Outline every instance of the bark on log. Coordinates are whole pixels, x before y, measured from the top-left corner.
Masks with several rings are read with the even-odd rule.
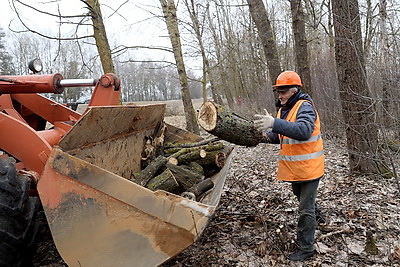
[[[179,188],[179,185],[170,169],[167,169],[159,175],[154,177],[150,179],[146,186],[147,188],[153,191],[158,190],[164,190],[170,192],[172,192]]]
[[[224,148],[224,145],[220,142],[215,143],[201,144],[200,145],[184,147],[179,146],[171,147],[168,148],[164,150],[164,153],[167,154],[172,154],[179,153],[175,155],[180,155],[186,153],[202,149],[206,151],[211,151],[220,150]]]
[[[197,197],[201,196],[201,195],[214,187],[214,182],[209,178],[208,178],[196,184],[187,191],[194,193],[196,196]]]
[[[198,122],[201,127],[206,131],[224,140],[238,145],[249,146],[255,146],[260,143],[263,137],[262,133],[254,125],[253,121],[249,120],[218,104],[211,101],[207,101],[199,108]]]
[[[153,178],[156,173],[161,167],[165,165],[168,160],[164,157],[163,156],[159,156],[154,160],[144,169],[138,174],[137,174],[135,178],[135,182],[143,186],[147,186],[146,185],[152,177]]]
[[[175,143],[169,143],[165,144],[165,148],[170,148],[174,147],[187,148],[199,146],[206,145],[214,142],[220,139],[216,137],[210,137],[212,138],[205,139],[197,142],[189,143],[179,143],[173,144]]]
[[[224,152],[218,151],[213,151],[205,153],[207,154],[203,157],[197,157],[199,158],[192,160],[199,164],[205,169],[220,169],[224,166],[226,158],[226,154]],[[186,155],[182,155],[182,156],[178,158],[179,165],[180,164],[187,164],[190,162],[186,162],[187,157],[182,157]]]
[[[175,178],[178,182],[186,191],[190,188],[204,179],[204,176],[193,172],[184,168],[175,165],[168,162],[164,165],[169,169],[170,169],[173,174]]]
[[[196,162],[191,162],[187,165],[189,169],[189,170],[193,171],[193,172],[201,175],[204,176],[204,170],[202,166]]]
[[[185,165],[191,163],[189,162],[197,161],[197,160],[205,158],[207,156],[207,152],[204,150],[197,150],[199,151],[194,151],[187,153],[184,154],[177,157],[178,163],[180,165],[184,164]]]

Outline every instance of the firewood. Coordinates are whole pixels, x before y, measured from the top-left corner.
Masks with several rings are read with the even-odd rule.
[[[212,138],[205,139],[198,142],[188,143],[167,143],[164,145],[166,149],[167,148],[177,147],[184,148],[188,148],[193,147],[200,146],[212,143],[220,139],[217,137],[210,137]]]
[[[193,172],[184,168],[175,165],[168,162],[164,165],[169,169],[170,169],[178,183],[185,189],[183,190],[187,190],[204,179],[204,176]]]
[[[203,176],[204,176],[204,170],[202,166],[196,162],[190,162],[187,166],[187,168],[195,173],[199,174]],[[181,166],[184,167],[185,167],[185,165]]]
[[[189,164],[189,163],[197,160],[202,159],[206,157],[207,153],[205,150],[197,150],[199,151],[194,151],[187,153],[183,154],[178,157],[177,156],[178,164]]]
[[[156,173],[160,168],[161,167],[165,165],[165,163],[169,160],[163,156],[158,156],[155,160],[151,161],[149,165],[134,177],[135,182],[143,186],[147,186],[146,185],[152,177],[153,178]]]
[[[171,147],[167,149],[164,150],[164,153],[168,155],[175,154],[174,157],[178,157],[183,154],[191,152],[200,150],[211,151],[220,150],[224,148],[224,145],[220,142],[216,143],[210,143],[206,145],[195,146],[191,147],[187,147],[183,148],[179,147]]]
[[[198,123],[203,129],[211,134],[229,142],[239,145],[248,146],[248,147],[255,146],[263,140],[263,133],[257,129],[252,121],[231,111],[225,107],[211,101],[207,101],[199,108]]]
[[[147,188],[153,191],[158,190],[166,190],[164,191],[172,192],[179,188],[179,185],[170,169],[167,169],[159,175],[154,177],[150,179],[146,186]]]
[[[190,188],[186,191],[180,195],[188,198],[192,200],[195,200],[200,197],[200,196],[214,187],[214,185],[213,181],[209,178],[208,178],[204,180],[194,185],[194,186]]]
[[[220,169],[224,166],[226,158],[226,153],[225,153],[221,151],[210,151],[212,152],[207,152],[204,157],[200,157],[195,160],[194,161],[199,164],[205,169]],[[185,161],[186,158],[178,158],[179,163],[182,164],[188,164]]]

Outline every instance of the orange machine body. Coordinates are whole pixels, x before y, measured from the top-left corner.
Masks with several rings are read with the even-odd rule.
[[[63,92],[63,87],[61,82],[63,78],[61,74],[46,75],[8,76],[0,76],[0,148],[9,155],[19,160],[18,167],[34,171],[41,175],[51,150],[76,122],[82,115],[62,104],[56,102],[39,94],[40,93],[59,93]],[[101,106],[118,105],[120,93],[120,81],[114,74],[104,74],[95,84],[95,88],[88,106]],[[53,127],[48,128],[49,122]]]

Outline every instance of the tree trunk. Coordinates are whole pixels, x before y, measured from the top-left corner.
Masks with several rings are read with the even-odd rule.
[[[208,101],[201,106],[199,110],[198,120],[201,127],[208,132],[227,141],[238,145],[251,146],[255,146],[260,143],[263,137],[262,133],[254,126],[253,122],[236,114],[224,107],[215,103]]]
[[[267,64],[269,71],[270,80],[273,84],[278,76],[282,71],[279,60],[279,56],[276,44],[275,37],[273,33],[272,27],[270,23],[266,9],[262,0],[247,0],[251,16],[255,23],[258,30],[261,41],[267,61]]]
[[[85,0],[84,3],[88,6],[93,25],[94,35],[95,40],[101,62],[104,73],[115,73],[115,70],[111,54],[110,46],[108,41],[100,7],[100,4],[98,0]]]
[[[382,81],[382,108],[383,122],[384,126],[388,129],[392,128],[395,124],[391,114],[397,114],[391,107],[391,102],[390,100],[392,95],[390,92],[390,79],[388,71],[388,58],[390,57],[388,51],[388,39],[386,26],[387,18],[387,12],[386,7],[387,3],[386,0],[379,0],[380,30],[380,73]]]
[[[209,61],[208,61],[203,41],[203,39],[201,27],[195,5],[195,1],[194,0],[190,0],[190,3],[186,0],[184,2],[188,11],[189,12],[192,23],[192,27],[194,31],[199,47],[202,58],[202,63],[203,67],[202,74],[203,74],[202,79],[202,88],[203,102],[207,102],[207,75],[210,81],[211,86],[213,83],[211,80],[211,76],[209,70]]]
[[[171,42],[177,67],[181,88],[182,96],[182,100],[184,108],[187,127],[187,131],[188,130],[194,133],[199,134],[199,127],[196,121],[196,117],[194,108],[192,103],[189,89],[188,84],[188,80],[186,71],[183,59],[180,39],[180,35],[178,25],[178,21],[176,13],[176,8],[173,0],[160,0],[167,28]]]
[[[335,53],[340,91],[340,96],[346,128],[347,145],[349,156],[350,171],[353,173],[378,173],[381,165],[379,162],[378,147],[378,130],[375,120],[376,108],[370,93],[366,79],[366,72],[363,54],[361,28],[359,10],[357,0],[333,0],[332,5],[334,17],[335,41]]]
[[[291,0],[292,27],[294,36],[294,49],[296,61],[297,70],[302,80],[303,85],[302,90],[312,96],[312,89],[310,67],[309,62],[307,41],[305,29],[304,12],[303,14],[302,0]]]

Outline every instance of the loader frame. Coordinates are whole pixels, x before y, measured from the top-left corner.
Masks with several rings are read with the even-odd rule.
[[[54,145],[57,145],[60,140],[74,125],[81,117],[82,115],[64,105],[43,96],[39,93],[62,93],[65,87],[81,86],[80,80],[64,80],[61,74],[46,75],[10,76],[0,76],[0,149],[18,160],[17,168],[30,170],[34,171],[40,175],[49,157],[51,149]],[[104,74],[100,79],[92,81],[92,86],[95,86],[88,108],[96,106],[107,106],[119,104],[120,91],[120,81],[118,77],[113,74]],[[47,122],[54,126],[49,129],[46,129]],[[84,85],[91,85],[85,79]]]

